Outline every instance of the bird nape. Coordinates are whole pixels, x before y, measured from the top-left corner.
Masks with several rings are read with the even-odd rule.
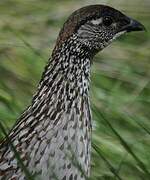
[[[37,174],[36,179],[51,180],[55,179],[62,180],[84,180],[90,176],[91,132],[92,128],[91,123],[91,113],[89,99],[89,87],[91,63],[95,54],[110,44],[114,39],[127,32],[144,30],[144,26],[135,20],[128,17],[119,11],[111,7],[103,5],[93,5],[84,7],[74,12],[68,19],[60,32],[54,49],[43,74],[37,90],[33,98],[30,106],[24,112],[13,127],[8,136],[0,145],[0,179],[15,179],[20,180],[27,179],[25,172],[17,159],[10,142],[14,145],[16,151],[18,152],[23,164],[27,168],[31,175]]]

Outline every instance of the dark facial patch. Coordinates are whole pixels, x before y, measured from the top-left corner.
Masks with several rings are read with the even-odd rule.
[[[103,18],[103,25],[107,27],[108,26],[109,26],[114,22],[112,17],[110,16],[106,16],[104,17]]]

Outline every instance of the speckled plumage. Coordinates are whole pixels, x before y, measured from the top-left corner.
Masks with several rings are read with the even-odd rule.
[[[36,93],[33,98],[32,102],[28,109],[24,112],[10,132],[9,137],[19,153],[24,164],[32,175],[37,174],[36,179],[51,180],[55,179],[62,180],[85,180],[90,174],[90,162],[91,140],[91,117],[89,96],[90,69],[93,56],[99,51],[111,43],[112,40],[126,32],[127,30],[117,31],[128,23],[130,19],[118,11],[109,7],[100,5],[96,5],[94,6],[88,6],[73,13],[65,24],[58,37],[56,45],[43,74]],[[25,180],[26,178],[24,173],[18,163],[11,148],[5,139],[1,144],[0,149],[0,179],[13,180]],[[104,27],[103,20],[107,13],[115,18],[112,28]],[[119,18],[125,19],[121,26],[120,21],[117,25],[117,19],[119,22]]]
[[[76,51],[76,56],[71,55],[77,46],[75,42],[74,45],[72,43],[69,50],[65,44],[61,47],[61,53],[59,50],[55,52],[47,67],[37,92],[33,99],[32,104],[23,115],[10,134],[11,139],[24,157],[24,164],[30,169],[32,173],[35,173],[42,169],[40,178],[48,179],[55,174],[58,179],[63,179],[65,173],[67,178],[71,176],[73,177],[77,176],[77,180],[82,176],[78,172],[77,174],[78,168],[70,162],[74,155],[75,160],[79,160],[81,166],[86,173],[89,174],[90,158],[90,145],[91,117],[89,107],[89,99],[88,99],[90,67],[90,61],[89,56]],[[8,148],[5,153],[4,158],[7,159],[0,164],[2,169],[2,163],[6,164],[10,159],[10,148]],[[18,178],[23,179],[22,173],[19,168],[14,174]],[[18,167],[14,161],[9,166],[15,169]],[[9,171],[11,177],[14,171]],[[66,54],[68,54],[69,59],[66,59]],[[50,167],[54,172],[49,171]],[[69,44],[69,40],[65,43]],[[81,70],[85,67],[85,71]],[[75,37],[71,38],[75,40]],[[86,167],[83,165],[86,164]]]

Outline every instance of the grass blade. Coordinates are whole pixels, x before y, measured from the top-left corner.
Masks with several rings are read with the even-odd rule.
[[[108,167],[109,169],[115,176],[118,180],[122,180],[122,179],[118,174],[115,169],[110,163],[104,156],[100,149],[96,144],[92,143],[92,146],[93,148],[103,160]]]
[[[20,166],[20,167],[24,173],[26,178],[28,179],[26,180],[34,180],[33,176],[31,175],[21,159],[20,156],[15,147],[11,141],[8,135],[7,134],[7,133],[4,127],[0,121],[0,128],[6,139],[6,140],[9,144],[11,148],[11,149],[13,152]]]
[[[96,112],[98,113],[101,118],[102,116],[102,118],[107,124],[112,131],[117,137],[122,145],[125,149],[135,160],[140,168],[141,169],[144,171],[148,178],[150,178],[150,174],[143,162],[142,162],[132,150],[127,143],[119,134],[113,127],[109,121],[107,119],[103,113],[99,111]],[[94,104],[93,107],[95,109],[97,109]]]

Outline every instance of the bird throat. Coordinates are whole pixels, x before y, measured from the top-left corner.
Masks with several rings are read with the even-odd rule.
[[[52,111],[47,114],[54,115],[49,120],[54,120],[56,115],[59,111],[63,110],[65,112],[69,114],[74,107],[75,107],[77,115],[81,109],[82,104],[80,104],[80,101],[88,103],[89,99],[89,85],[90,77],[91,61],[92,57],[87,49],[77,42],[76,37],[72,37],[72,38],[68,40],[61,45],[54,49],[52,56],[48,63],[42,76],[42,78],[39,84],[37,93],[35,95],[32,102],[32,110],[37,108],[42,103],[41,109],[44,109],[44,105],[48,107],[48,109],[52,107],[57,111],[55,115],[52,113],[55,111]],[[40,112],[38,108],[38,113]]]

